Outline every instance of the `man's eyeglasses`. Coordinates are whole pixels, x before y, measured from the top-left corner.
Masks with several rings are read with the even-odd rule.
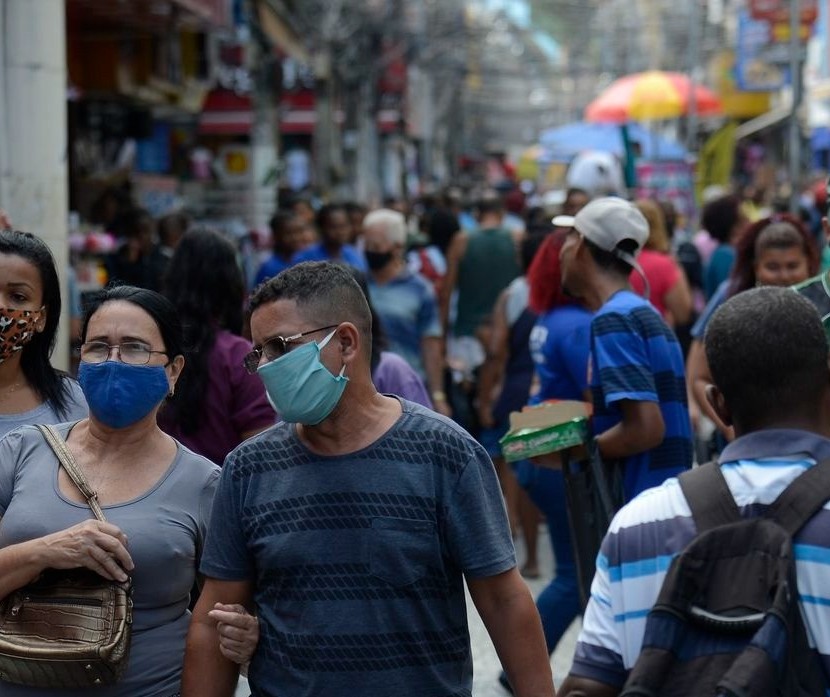
[[[260,346],[255,347],[252,351],[245,356],[243,363],[247,371],[251,374],[255,374],[263,355],[268,363],[288,353],[289,344],[295,343],[301,338],[314,333],[335,328],[340,325],[334,324],[300,333],[287,337],[277,336],[267,340]]]
[[[131,365],[144,365],[148,364],[152,354],[162,354],[166,355],[166,351],[151,350],[145,345],[138,342],[125,342],[121,344],[109,345],[105,342],[93,341],[82,344],[79,351],[80,357],[83,362],[93,364],[103,363],[107,361],[113,349],[117,349],[118,358],[121,362]]]

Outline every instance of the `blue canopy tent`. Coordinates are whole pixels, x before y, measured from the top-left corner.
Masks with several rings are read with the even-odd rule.
[[[611,153],[622,159],[627,155],[622,126],[616,124],[575,122],[541,132],[539,141],[543,149],[542,160],[549,162],[569,162],[579,153],[588,150],[602,151]],[[651,132],[639,124],[633,123],[627,126],[628,140],[639,145],[639,157],[645,160],[684,160],[688,154],[686,148],[674,140]]]

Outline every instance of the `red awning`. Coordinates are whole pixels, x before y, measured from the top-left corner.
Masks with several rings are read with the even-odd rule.
[[[215,89],[210,92],[205,100],[199,119],[199,130],[201,134],[216,135],[249,135],[254,123],[254,113],[250,96],[239,95],[230,90],[220,89]]]

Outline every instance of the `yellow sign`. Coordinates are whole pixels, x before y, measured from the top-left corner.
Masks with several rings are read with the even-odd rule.
[[[709,63],[710,83],[715,86],[715,91],[721,99],[723,107],[723,115],[734,118],[753,118],[770,110],[770,94],[766,92],[745,92],[738,89],[735,78],[735,55],[733,51],[723,51],[715,56]]]
[[[782,43],[789,42],[790,38],[790,27],[788,23],[775,23],[771,25],[771,36],[773,41],[777,43]],[[803,43],[809,40],[811,33],[811,25],[805,24],[799,24],[799,38]]]

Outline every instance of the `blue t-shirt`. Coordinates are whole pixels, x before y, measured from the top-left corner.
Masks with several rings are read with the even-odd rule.
[[[624,400],[658,402],[665,425],[665,434],[662,443],[654,449],[626,458],[623,464],[625,497],[628,501],[641,491],[654,486],[690,467],[692,463],[692,440],[682,353],[677,338],[650,303],[631,291],[623,290],[612,296],[597,312],[591,323],[591,355],[589,379],[594,404],[593,429],[595,435],[601,434],[622,421],[622,414],[619,403]]]
[[[358,249],[352,245],[346,244],[342,246],[339,257],[331,257],[322,242],[297,253],[292,260],[292,264],[313,261],[324,261],[341,262],[352,266],[365,273],[369,270],[364,257]]]
[[[704,293],[707,300],[713,295],[722,282],[728,278],[734,264],[735,256],[735,251],[733,247],[727,244],[721,244],[715,250],[709,260],[704,272]]]
[[[201,566],[202,573],[215,579],[252,581],[261,636],[248,673],[254,693],[266,697],[289,695],[384,697],[395,694],[471,696],[472,666],[463,577],[480,578],[501,574],[515,566],[515,554],[498,479],[487,453],[451,420],[403,399],[401,416],[388,432],[367,448],[344,456],[322,456],[309,451],[296,434],[295,426],[283,422],[249,440],[228,455],[222,471]]]
[[[424,337],[438,337],[442,335],[435,292],[431,284],[423,276],[406,271],[384,284],[378,284],[369,278],[369,292],[372,304],[380,320],[391,351],[401,356],[424,378],[425,372],[422,358],[421,343]]]
[[[701,314],[693,325],[690,331],[691,337],[702,341],[709,323],[716,310],[726,301],[730,285],[729,278],[720,284],[715,292],[710,298]]]
[[[541,315],[538,319],[531,333],[530,340],[530,348],[541,388],[533,400],[536,404],[549,399],[560,399],[583,400],[587,387],[588,365],[590,350],[590,327],[593,314],[581,306],[574,305],[557,308]]]
[[[277,275],[284,270],[291,266],[291,261],[286,261],[275,255],[273,255],[261,265],[255,277],[254,285],[255,287],[267,280]]]

